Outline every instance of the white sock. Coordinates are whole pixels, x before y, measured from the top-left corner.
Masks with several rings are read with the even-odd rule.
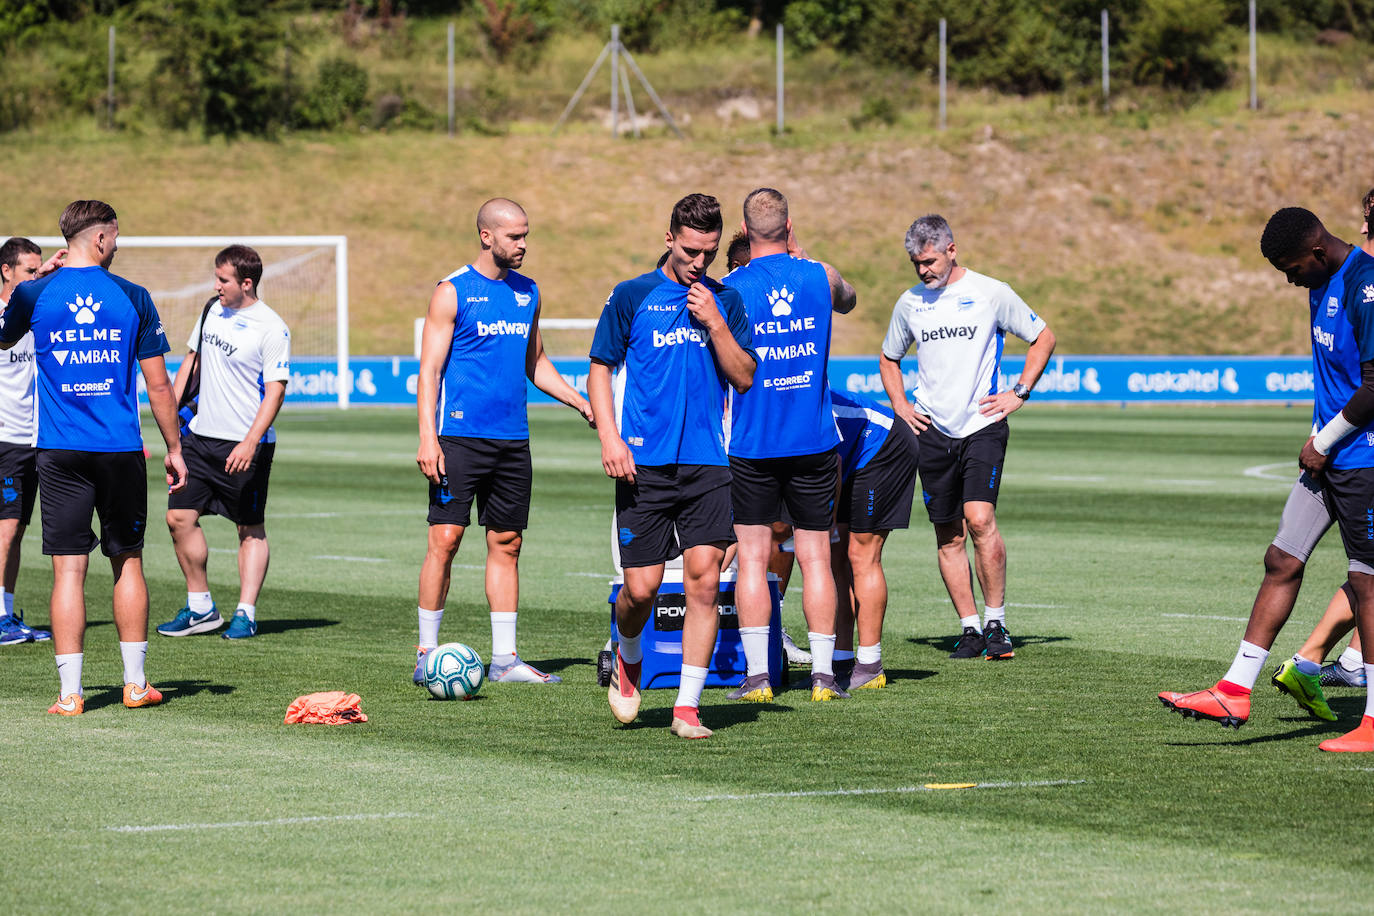
[[[990,606],[985,606],[984,621],[985,626],[994,621],[998,621],[1005,625],[1005,606],[992,607]]]
[[[870,665],[881,663],[881,643],[879,642],[869,646],[865,646],[861,645],[857,648],[856,659],[859,664]]]
[[[1352,646],[1347,646],[1338,659],[1338,663],[1345,669],[1352,672],[1356,671],[1363,663],[1363,656],[1361,651],[1356,649]]]
[[[961,629],[965,629],[970,628],[981,631],[981,624],[979,616],[977,613],[966,617],[961,617],[959,622]]]
[[[146,641],[138,642],[121,642],[119,643],[124,671],[124,682],[133,684],[139,687],[146,686],[146,678],[144,668],[148,644]]]
[[[14,594],[7,590],[0,588],[0,596],[3,600],[3,606],[0,610],[0,617],[8,616],[13,614],[14,604]]]
[[[811,671],[812,676],[821,675],[833,675],[833,667],[832,663],[836,638],[834,634],[824,634],[808,631],[809,649],[812,654],[813,660]]]
[[[1242,640],[1232,664],[1223,679],[1248,689],[1252,689],[1268,657],[1269,651]]]
[[[746,657],[746,671],[747,677],[768,672],[768,653],[770,628],[766,626],[739,627],[740,638]]]
[[[621,633],[618,648],[621,659],[627,664],[634,664],[642,661],[642,652],[641,641],[642,631],[631,638]]]
[[[856,654],[851,650],[845,650],[835,649],[832,656],[832,661],[847,661],[854,660]]]
[[[674,705],[698,708],[700,699],[708,672],[706,667],[683,664],[681,669],[679,690]]]
[[[438,635],[441,621],[444,614],[444,609],[432,610],[418,608],[419,644],[421,648],[435,648],[438,644]]]
[[[1366,708],[1365,706],[1364,716],[1374,716],[1374,691],[1367,691]],[[1364,668],[1366,675],[1366,683],[1374,683],[1374,664],[1365,663]]]
[[[213,602],[211,592],[207,591],[203,592],[187,592],[187,605],[191,611],[197,614],[202,614],[209,611],[213,606]]]
[[[256,620],[255,614],[256,610],[255,605],[240,603],[237,608],[237,611],[243,611],[251,622]]]
[[[516,632],[517,612],[490,612],[492,639],[492,661],[496,666],[514,663],[516,656]]]
[[[81,686],[83,659],[83,653],[55,654],[55,658],[60,680],[60,696],[67,696],[73,694],[84,695]]]

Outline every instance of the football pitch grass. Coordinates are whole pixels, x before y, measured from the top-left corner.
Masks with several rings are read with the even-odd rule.
[[[956,626],[935,567],[933,538],[918,504],[912,530],[894,534],[885,553],[891,596],[883,644],[890,687],[822,705],[797,688],[770,705],[728,703],[721,688],[705,691],[701,714],[716,736],[692,743],[668,735],[673,690],[647,691],[639,722],[624,728],[611,718],[593,663],[607,636],[611,485],[601,472],[596,437],[568,411],[533,410],[534,505],[522,559],[521,655],[564,678],[562,686],[485,685],[475,702],[436,702],[412,684],[416,578],[426,530],[411,411],[288,412],[282,420],[267,522],[274,555],[254,640],[152,637],[147,671],[168,698],[159,709],[123,709],[106,562],[93,556],[83,717],[47,716],[58,689],[50,644],[0,648],[0,758],[6,783],[0,911],[594,911],[627,912],[1271,911],[1357,901],[1374,860],[1365,842],[1374,758],[1320,753],[1316,744],[1356,725],[1364,691],[1330,691],[1339,723],[1312,720],[1268,685],[1268,670],[1295,650],[1343,577],[1343,553],[1334,532],[1316,552],[1299,605],[1256,689],[1251,721],[1238,731],[1184,720],[1159,705],[1158,690],[1196,690],[1220,678],[1235,651],[1309,421],[1307,409],[1064,409],[1035,405],[1015,415],[999,516],[1010,554],[1008,620],[1018,656],[1005,664],[948,660]],[[441,638],[491,651],[477,536],[460,550]],[[155,626],[184,603],[184,588],[163,526],[158,474],[151,474],[147,566]],[[293,697],[328,688],[360,693],[368,724],[334,727],[282,725]],[[223,613],[237,596],[231,525],[209,518],[212,588]],[[42,626],[51,576],[35,530],[28,536],[18,603]],[[793,634],[805,631],[795,599],[783,615]]]

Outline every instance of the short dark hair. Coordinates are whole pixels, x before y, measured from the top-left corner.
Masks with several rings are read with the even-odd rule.
[[[8,267],[12,269],[17,267],[21,255],[29,254],[42,256],[42,248],[28,238],[20,237],[12,237],[0,246],[0,267]]]
[[[670,232],[675,236],[683,226],[705,233],[719,232],[724,228],[719,202],[715,197],[698,193],[688,195],[677,202],[673,208],[670,223]]]
[[[727,249],[727,268],[731,270],[749,263],[751,259],[751,251],[748,237],[744,231],[737,231],[731,240]]]
[[[1264,228],[1260,243],[1262,255],[1271,262],[1285,261],[1301,255],[1326,230],[1316,215],[1307,209],[1298,207],[1287,207],[1276,211],[1269,219]]]
[[[1374,225],[1370,225],[1374,220],[1371,220],[1372,211],[1374,211],[1374,188],[1373,188],[1365,194],[1362,200],[1362,208],[1363,218],[1366,224],[1366,228],[1367,238],[1374,239]]]
[[[115,222],[117,218],[115,210],[107,203],[97,200],[76,200],[67,205],[59,219],[59,228],[64,238],[69,242],[91,227]]]
[[[227,265],[233,265],[239,280],[251,280],[256,293],[263,271],[263,266],[259,253],[250,247],[236,244],[226,247],[217,254],[215,260],[215,267],[221,267]]]

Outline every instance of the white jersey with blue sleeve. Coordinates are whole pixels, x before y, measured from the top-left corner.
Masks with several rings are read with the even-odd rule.
[[[0,322],[0,341],[17,342],[31,329],[34,337],[38,382],[38,448],[101,452],[141,451],[142,445],[137,394],[138,361],[163,355],[170,349],[159,317],[147,290],[96,266],[77,268],[65,267],[41,279],[27,282],[17,287]]]
[[[708,333],[687,308],[688,288],[674,281],[659,269],[617,285],[603,309],[591,346],[590,359],[610,367],[620,367],[623,395],[619,400],[618,428],[637,465],[656,466],[683,464],[727,466],[724,423],[727,383],[708,344]],[[734,339],[757,361],[752,349],[748,316],[738,293],[706,277],[701,282],[713,293]]]
[[[442,368],[436,420],[439,435],[509,440],[528,440],[526,369],[529,341],[540,305],[538,288],[531,279],[510,270],[502,280],[490,280],[469,264],[445,278],[456,290],[457,306],[451,348]]]
[[[1339,413],[1362,382],[1360,362],[1374,360],[1374,258],[1356,247],[1323,288],[1309,292],[1312,321],[1312,347],[1314,371],[1314,424],[1322,427]],[[1341,469],[1374,467],[1374,425],[1373,421],[1341,440],[1329,453],[1329,466]]]
[[[821,263],[780,253],[756,258],[727,275],[722,282],[740,292],[748,312],[753,343],[760,360],[756,378],[748,391],[732,395],[729,454],[753,460],[821,453],[833,448],[840,442],[831,408],[827,369],[831,336],[832,301],[829,280]]]

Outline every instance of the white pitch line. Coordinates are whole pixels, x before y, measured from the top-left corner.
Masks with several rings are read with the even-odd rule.
[[[1108,479],[1103,476],[1063,475],[1048,475],[1047,480],[1066,482],[1103,482]]]
[[[286,519],[320,519],[346,517],[415,516],[423,516],[426,510],[421,507],[409,509],[382,509],[368,510],[290,513],[268,513],[268,517],[275,520]]]
[[[338,555],[316,555],[311,558],[319,560],[328,560],[348,562],[379,563],[384,563],[389,561],[384,558]]]
[[[1142,482],[1149,484],[1154,484],[1178,486],[1210,486],[1215,484],[1215,481],[1203,479],[1187,479],[1159,478],[1157,479],[1147,479]]]
[[[1292,460],[1283,462],[1253,466],[1243,470],[1243,476],[1251,477],[1264,480],[1280,481],[1286,483],[1290,483],[1296,480],[1295,464]],[[1280,474],[1270,473],[1273,469],[1286,469],[1286,473]]]
[[[867,788],[740,794],[727,794],[686,798],[690,802],[731,801],[779,798],[797,798],[870,795],[877,794],[900,794],[941,791],[926,785],[883,788]],[[1048,780],[1044,781],[1000,782],[978,783],[967,788],[971,789],[1048,787],[1083,784],[1087,780]]]
[[[389,813],[290,817],[269,820],[157,825],[135,825],[113,826],[104,829],[112,832],[137,833],[194,830],[213,830],[233,828],[294,825],[319,822],[350,821],[415,817],[420,815],[401,812]]]
[[[1008,602],[1008,606],[1020,608],[1053,609],[1063,609],[1067,607],[1062,605],[1054,604],[1026,603],[1016,603]]]
[[[1196,619],[1213,620],[1233,622],[1248,622],[1249,618],[1236,617],[1230,616],[1204,615],[1175,613],[1167,613],[1160,616],[1167,618],[1177,618]]]
[[[607,579],[611,578],[610,574],[593,572],[568,572],[564,574],[568,576],[594,578],[603,579]]]

